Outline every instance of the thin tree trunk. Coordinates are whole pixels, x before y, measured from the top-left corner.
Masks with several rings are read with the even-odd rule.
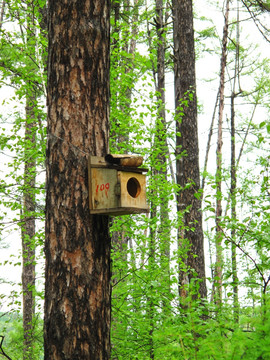
[[[156,138],[155,151],[159,151],[157,156],[158,168],[161,169],[157,172],[159,187],[160,224],[158,232],[160,251],[160,260],[163,276],[163,284],[169,299],[170,285],[170,235],[168,192],[167,155],[169,152],[167,142],[166,114],[165,91],[165,55],[166,41],[165,36],[166,32],[165,25],[166,17],[163,0],[156,0],[156,19],[157,47],[157,85],[156,90],[158,106],[158,112],[156,122]],[[163,309],[166,313],[168,310],[168,304],[163,300]]]
[[[231,218],[233,222],[236,218],[236,178],[235,155],[235,117],[234,104],[235,94],[232,94],[231,97],[231,185],[230,189],[231,203]],[[233,241],[231,244],[231,255],[232,269],[233,291],[233,301],[234,315],[234,319],[238,324],[239,318],[239,311],[238,288],[237,262],[236,247]],[[231,237],[233,240],[235,239],[236,231],[234,226],[232,226],[231,233]]]
[[[177,199],[177,208],[179,219],[179,223],[182,222],[182,226],[178,227],[179,253],[185,245],[187,249],[187,262],[183,256],[179,262],[185,263],[186,269],[194,269],[197,279],[200,279],[199,293],[202,298],[206,297],[205,265],[204,260],[204,244],[202,224],[200,189],[199,156],[199,151],[197,127],[197,109],[194,42],[193,17],[192,0],[182,0],[181,2],[173,0],[172,5],[173,5],[174,51],[175,97],[176,121],[176,177],[179,188]],[[182,282],[186,282],[184,278],[187,274],[189,283],[194,276],[194,271],[189,271],[188,273],[182,272],[180,265],[179,274],[180,291]]]
[[[4,17],[5,9],[6,1],[2,1],[2,3],[0,15],[0,30],[2,27]]]
[[[154,360],[155,357],[154,352],[154,316],[155,310],[153,298],[153,286],[152,283],[149,290],[148,299],[147,309],[149,320],[149,359]],[[150,228],[149,249],[149,271],[154,271],[156,260],[156,256],[155,256],[157,248],[156,239],[156,231],[152,228]],[[157,215],[157,212],[156,205],[153,203],[151,207],[151,211],[150,216],[151,219],[155,219]]]
[[[110,3],[106,0],[75,0],[71,2],[49,0],[48,5],[49,40],[48,85],[47,171],[46,178],[47,185],[46,208],[45,251],[46,260],[45,277],[45,296],[44,347],[46,360],[93,360],[110,358],[110,310],[111,298],[110,275],[110,253],[111,243],[109,235],[109,217],[105,215],[89,215],[87,167],[88,155],[103,156],[108,152],[109,109],[109,55]]]
[[[215,274],[215,278],[216,284],[214,285],[213,294],[215,294],[215,300],[218,305],[222,302],[222,269],[223,265],[222,254],[222,243],[223,235],[220,223],[221,223],[222,209],[222,190],[221,186],[222,182],[222,151],[223,137],[222,132],[223,120],[224,100],[225,78],[225,72],[227,57],[228,24],[229,10],[229,1],[231,0],[226,0],[225,21],[223,29],[222,50],[221,59],[220,82],[219,104],[218,121],[218,134],[216,156],[216,237],[215,241],[216,251]]]
[[[35,195],[36,173],[36,161],[35,157],[36,139],[36,118],[35,120],[36,101],[35,90],[28,83],[28,90],[26,94],[26,110],[25,133],[25,151],[24,180],[23,209],[22,214],[23,224],[21,229],[23,266],[22,267],[22,281],[23,303],[23,327],[24,335],[23,360],[29,360],[33,359],[34,332],[35,298],[35,209]],[[35,57],[35,24],[34,15],[32,15],[32,10],[28,4],[27,11],[27,24],[26,33],[28,53]]]
[[[236,94],[236,86],[237,80],[239,76],[239,48],[240,44],[239,21],[239,5],[237,1],[237,14],[236,37],[236,44],[235,65],[233,83],[233,87],[231,97],[231,184],[230,189],[231,211],[231,215],[232,223],[234,223],[236,219],[236,185],[237,181],[236,172],[237,171],[236,166],[235,143],[235,99],[238,94]],[[236,231],[234,226],[232,226],[231,233],[232,242],[231,245],[231,255],[232,271],[233,293],[233,299],[234,319],[237,324],[239,321],[239,309],[238,286],[237,261],[236,245],[234,244],[235,240]]]
[[[24,186],[23,201],[21,235],[22,243],[22,281],[23,303],[23,325],[24,335],[23,360],[29,360],[33,359],[33,323],[35,311],[35,214],[35,195],[36,167],[35,154],[33,154],[36,142],[34,112],[35,105],[35,99],[31,96],[27,98],[26,111],[25,134],[25,155],[24,178]]]
[[[205,158],[203,172],[202,182],[201,187],[202,191],[204,191],[205,183],[205,178],[207,170],[207,166],[208,162],[209,154],[213,132],[214,124],[218,102],[219,96],[219,89],[217,94],[215,104],[211,122],[209,130],[207,144]]]

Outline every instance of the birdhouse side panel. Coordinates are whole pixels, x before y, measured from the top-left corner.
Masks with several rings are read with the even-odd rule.
[[[116,187],[118,178],[117,177],[117,171],[113,169],[91,168],[91,193],[92,199],[91,208],[92,210],[107,209],[111,209],[116,208],[119,206],[118,202],[118,198],[115,192]]]

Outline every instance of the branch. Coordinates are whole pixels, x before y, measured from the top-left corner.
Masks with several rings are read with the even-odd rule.
[[[245,2],[247,1],[242,0],[243,3],[250,15],[253,20],[254,23],[258,30],[262,35],[264,39],[268,42],[270,42],[269,38],[266,36],[260,28],[259,26],[260,25],[261,25],[264,30],[269,31],[265,26],[263,26],[258,18],[250,8],[250,6]],[[261,7],[259,8],[262,9],[262,2],[258,0],[257,4]],[[268,9],[269,8],[264,6],[264,10],[269,11]],[[259,22],[259,25],[258,24]]]
[[[264,284],[264,288],[265,290],[270,280],[270,274],[269,276],[267,280],[266,280],[264,275],[256,261],[249,253],[240,246],[240,241],[238,242],[234,241],[231,237],[226,234],[223,229],[221,229],[226,239],[236,246],[246,257],[250,259],[250,260],[254,265],[256,269],[260,275],[262,280]]]
[[[7,359],[12,360],[4,351],[2,347],[3,342],[4,340],[4,336],[2,335],[0,335],[1,340],[0,345],[0,351],[1,351],[0,355],[2,355],[6,357]]]
[[[2,60],[0,62],[0,67],[4,68],[6,70],[10,73],[9,75],[12,79],[12,75],[14,77],[18,77],[23,79],[27,81],[32,84],[33,87],[34,85],[34,88],[40,91],[43,91],[43,89],[41,85],[35,80],[27,79],[27,78],[25,79],[25,75],[22,72],[6,62]],[[9,84],[7,83],[5,84],[16,88],[17,90],[17,87],[12,84]]]
[[[210,129],[209,129],[207,145],[205,157],[203,173],[201,188],[203,192],[204,189],[205,183],[205,174],[207,170],[207,167],[211,142],[213,131],[215,117],[218,104],[220,87],[217,93],[214,109],[211,122]]]

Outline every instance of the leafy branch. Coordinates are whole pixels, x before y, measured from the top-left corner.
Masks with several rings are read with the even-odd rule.
[[[267,279],[266,279],[265,275],[260,268],[258,263],[256,261],[240,244],[241,240],[240,240],[237,242],[225,233],[223,229],[221,229],[226,239],[226,240],[230,242],[242,252],[253,264],[258,272],[263,282],[263,293],[267,292],[266,291],[266,289],[270,281],[270,274]]]
[[[7,358],[7,359],[12,360],[4,351],[2,345],[3,345],[4,337],[3,335],[0,335],[1,340],[0,343],[0,351],[1,351],[0,355],[2,355]]]

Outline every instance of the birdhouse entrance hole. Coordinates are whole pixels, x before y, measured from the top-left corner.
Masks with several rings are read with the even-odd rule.
[[[140,195],[141,191],[141,187],[139,181],[134,177],[133,177],[129,179],[127,183],[127,190],[130,196],[134,198],[136,198]]]

